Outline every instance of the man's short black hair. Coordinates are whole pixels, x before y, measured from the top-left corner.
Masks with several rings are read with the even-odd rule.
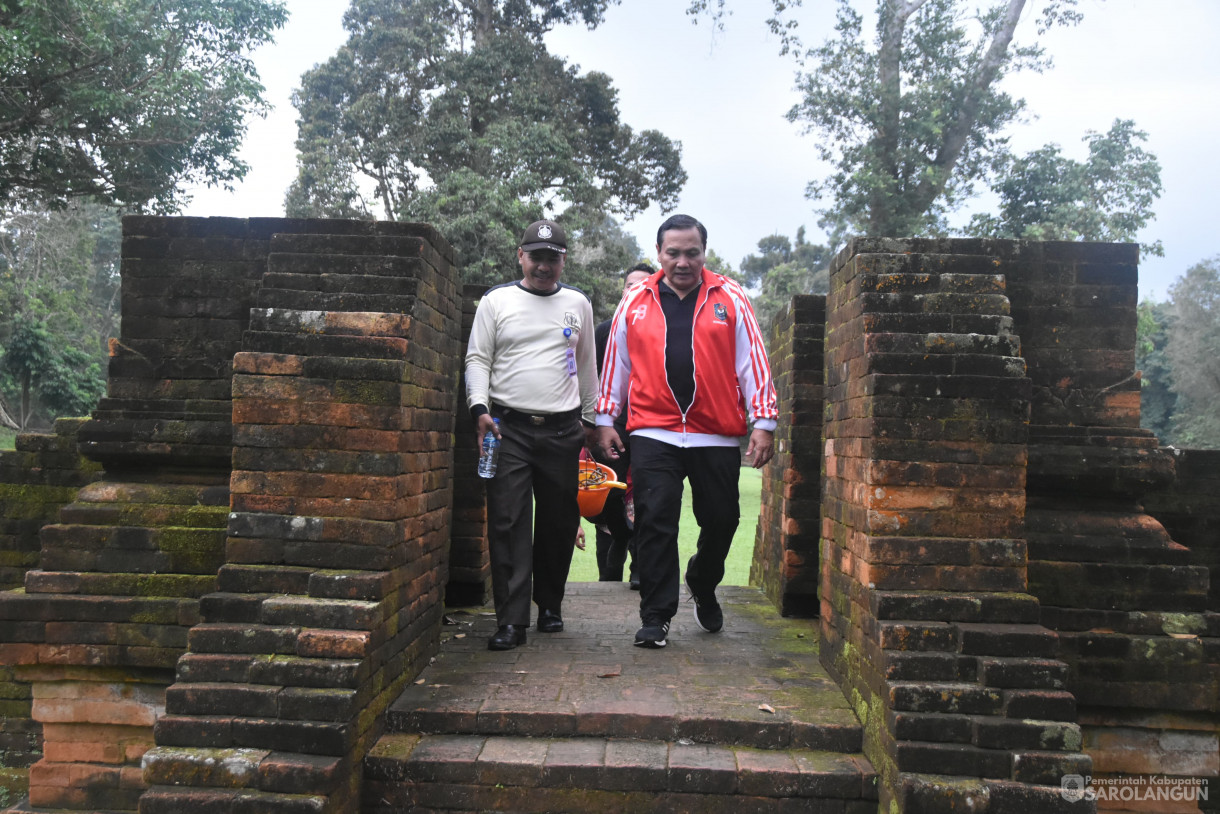
[[[663,241],[663,233],[670,230],[685,230],[693,228],[697,228],[701,236],[703,248],[706,249],[707,241],[707,231],[703,224],[693,217],[679,213],[670,217],[662,223],[657,233],[657,246],[659,251]]]
[[[633,272],[640,271],[645,272],[651,275],[657,270],[647,261],[642,261],[629,268],[624,276],[631,274]]]

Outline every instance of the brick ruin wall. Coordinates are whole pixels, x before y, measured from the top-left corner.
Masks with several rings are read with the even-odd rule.
[[[465,397],[464,365],[458,383],[457,414],[454,431],[453,492],[453,522],[449,558],[449,580],[446,590],[446,603],[452,605],[480,605],[491,599],[491,569],[486,534],[486,507],[483,480],[476,474],[479,451],[473,422],[465,419],[468,414]],[[464,358],[478,300],[489,286],[467,285],[463,287],[460,358]]]
[[[1069,666],[1068,687],[1076,699],[1084,741],[1097,776],[1158,775],[1180,778],[1215,777],[1220,770],[1220,721],[1220,615],[1207,611],[1210,571],[1142,505],[1146,496],[1175,482],[1174,459],[1140,423],[1139,378],[1135,366],[1138,249],[1130,245],[1077,246],[1049,244],[1040,262],[1022,266],[1009,275],[1014,317],[1035,386],[1030,421],[1029,503],[1026,518],[1031,590],[1041,600],[1041,622],[1058,633],[1057,656]]]
[[[80,488],[101,476],[100,465],[83,457],[77,449],[77,433],[84,419],[58,419],[50,434],[22,434],[17,436],[14,450],[0,452],[0,592],[22,587],[27,570],[38,567],[40,554],[39,531],[45,526],[54,523],[61,508],[70,503]],[[26,795],[29,767],[42,755],[42,726],[31,718],[32,695],[29,683],[18,679],[12,663],[4,661],[0,663],[0,769],[0,808]],[[1,637],[6,641],[20,641],[24,625],[16,623]]]
[[[1215,452],[1179,451],[1175,480],[1172,459],[1139,424],[1138,379],[1134,372],[1135,246],[961,241],[868,241],[856,241],[837,257],[826,310],[825,373],[799,367],[796,336],[822,336],[821,324],[802,324],[800,297],[777,318],[771,342],[784,410],[803,415],[814,395],[825,398],[825,455],[780,422],[776,459],[764,472],[763,514],[752,576],[780,608],[796,613],[803,569],[812,567],[800,533],[813,516],[790,505],[812,481],[821,493],[823,658],[843,683],[866,724],[867,749],[887,787],[887,797],[905,810],[941,810],[957,804],[981,810],[1056,810],[1058,777],[1071,770],[1111,777],[1152,774],[1182,779],[1217,777],[1218,621],[1215,604],[1220,495]],[[932,773],[979,778],[975,783],[939,783]]]
[[[358,796],[362,753],[379,733],[381,712],[425,665],[438,643],[453,499],[451,477],[461,301],[450,249],[434,230],[423,225],[271,219],[174,219],[136,217],[124,219],[122,332],[112,345],[108,395],[78,431],[79,447],[105,474],[69,498],[55,522],[41,529],[39,563],[24,574],[22,589],[0,593],[1,659],[33,699],[16,717],[43,731],[42,756],[28,772],[31,806],[83,810],[349,810]]]
[[[769,356],[780,408],[775,437],[775,455],[762,469],[760,512],[749,582],[760,587],[783,615],[810,616],[818,615],[819,547],[821,532],[821,465],[824,367],[823,354],[826,297],[819,295],[797,295],[775,315],[769,338]]]
[[[1161,522],[1174,541],[1188,547],[1190,564],[1207,568],[1212,576],[1209,585],[1207,608],[1213,612],[1220,612],[1220,545],[1220,450],[1175,450],[1173,452],[1176,471],[1176,478],[1167,486],[1150,491],[1144,495],[1143,503],[1147,512]]]

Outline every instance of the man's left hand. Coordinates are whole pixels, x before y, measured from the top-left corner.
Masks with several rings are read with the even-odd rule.
[[[756,428],[751,432],[745,456],[751,460],[753,468],[759,469],[773,458],[774,449],[773,432]]]

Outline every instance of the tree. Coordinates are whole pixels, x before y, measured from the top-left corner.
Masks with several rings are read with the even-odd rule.
[[[1220,404],[1220,255],[1192,266],[1169,290],[1174,318],[1170,325],[1167,352],[1172,365],[1173,387],[1178,396],[1174,425],[1176,443],[1189,447],[1220,448],[1220,412],[1215,405]]]
[[[23,318],[16,321],[0,360],[0,367],[15,379],[20,391],[20,409],[17,429],[28,429],[35,414],[35,389],[39,405],[51,416],[64,414],[79,415],[91,409],[104,390],[104,376],[99,363],[79,348],[58,344],[45,322]]]
[[[1173,442],[1173,422],[1177,406],[1177,396],[1173,389],[1173,369],[1166,350],[1173,318],[1172,306],[1167,302],[1145,300],[1138,305],[1136,368],[1141,372],[1141,426],[1154,432],[1164,446]]]
[[[267,0],[125,0],[121,3],[92,0],[0,0],[0,73],[0,210],[45,205],[61,208],[72,200],[85,198],[126,207],[173,211],[183,195],[177,187],[183,182],[225,184],[242,177],[248,168],[236,155],[246,131],[245,115],[263,112],[262,89],[247,52],[270,39],[287,17],[281,4]]]
[[[719,255],[712,249],[708,249],[705,255],[704,264],[706,268],[716,273],[724,275],[740,283],[744,284],[744,279],[738,271],[734,270],[730,262]]]
[[[622,297],[624,272],[642,259],[641,251],[635,238],[610,216],[603,214],[599,222],[592,213],[577,219],[590,224],[577,232],[568,234],[569,251],[565,261],[563,282],[581,289],[591,299],[595,316],[599,321],[610,317]]]
[[[287,212],[295,216],[345,216],[427,221],[436,225],[454,246],[468,282],[502,281],[523,225],[544,215],[561,220],[570,232],[596,231],[605,215],[630,217],[654,202],[671,209],[685,180],[679,146],[655,130],[637,133],[619,121],[616,92],[605,74],[585,74],[547,52],[541,36],[554,25],[576,22],[596,27],[611,0],[354,0],[343,21],[350,39],[333,58],[306,74],[293,101],[300,112],[298,177],[288,193]]]
[[[114,334],[119,310],[119,256],[122,232],[117,212],[96,204],[73,203],[63,210],[19,213],[0,220],[0,402],[8,402],[4,411],[19,428],[45,424],[58,415],[87,413],[104,390],[108,338]]]
[[[862,17],[844,0],[840,0],[836,28],[839,36],[804,55],[813,68],[797,75],[803,98],[787,115],[821,137],[816,143],[820,156],[835,167],[829,179],[808,186],[810,198],[832,197],[821,222],[835,238],[848,231],[877,236],[903,236],[944,233],[945,217],[973,193],[975,184],[988,178],[1006,155],[1006,141],[999,133],[1020,115],[1024,103],[999,90],[999,82],[1006,74],[1025,68],[1040,70],[1048,64],[1037,46],[1016,46],[1012,42],[1016,26],[1025,11],[1026,0],[1007,0],[982,11],[971,26],[963,0],[881,0],[878,5],[876,47],[868,47],[863,38]],[[1078,20],[1073,0],[1044,3],[1041,27]]]
[[[875,44],[865,42],[863,19],[846,0],[839,0],[835,38],[802,52],[795,22],[784,15],[801,0],[772,0],[776,15],[768,23],[782,38],[782,51],[796,53],[801,67],[797,79],[803,99],[788,112],[788,118],[803,125],[806,133],[816,134],[815,149],[834,168],[829,178],[808,184],[807,197],[826,201],[819,224],[827,230],[835,246],[849,233],[897,237],[947,234],[946,217],[972,195],[977,184],[987,181],[1008,155],[1003,129],[1019,118],[1025,104],[998,89],[1004,76],[1023,69],[1042,70],[1050,64],[1038,47],[1013,44],[1015,28],[1030,6],[1037,5],[1039,31],[1080,20],[1075,0],[1002,0],[975,12],[971,0],[878,0]],[[722,18],[728,0],[690,0],[688,12]]]
[[[757,318],[764,333],[769,331],[775,314],[797,294],[827,293],[829,284],[829,262],[833,255],[829,247],[810,243],[806,240],[804,227],[799,227],[794,243],[784,235],[774,234],[758,240],[759,254],[748,255],[740,262],[746,285],[760,289],[752,298]]]
[[[1135,129],[1134,121],[1119,119],[1105,135],[1090,131],[1083,140],[1088,144],[1088,157],[1083,163],[1062,156],[1058,146],[1051,144],[1009,163],[994,187],[1001,201],[998,215],[974,215],[969,231],[976,236],[1042,240],[1078,240],[1108,242],[1135,242],[1138,233],[1153,217],[1152,202],[1161,195],[1160,168],[1157,158],[1134,143],[1146,141],[1147,133]],[[1164,255],[1159,241],[1141,246],[1147,254]]]

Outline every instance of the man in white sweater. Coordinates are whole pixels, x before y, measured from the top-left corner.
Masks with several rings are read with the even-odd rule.
[[[486,482],[492,583],[498,630],[487,642],[490,650],[509,650],[526,643],[531,596],[538,607],[538,631],[555,632],[563,630],[561,605],[580,519],[577,497],[578,456],[592,430],[597,386],[593,312],[585,294],[560,282],[567,250],[565,233],[559,224],[545,219],[528,226],[517,252],[523,279],[490,288],[481,299],[474,318],[466,358],[467,398],[481,447],[485,433],[496,433],[502,441],[496,475]]]

